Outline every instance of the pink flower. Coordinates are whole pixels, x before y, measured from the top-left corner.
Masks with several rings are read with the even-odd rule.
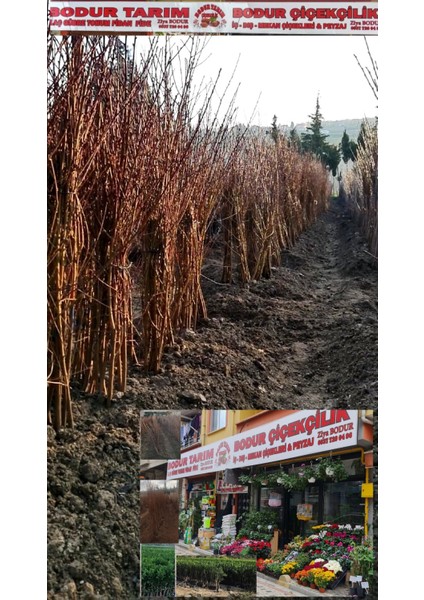
[[[338,547],[342,547],[343,545],[342,541],[341,543],[340,541],[337,545]]]

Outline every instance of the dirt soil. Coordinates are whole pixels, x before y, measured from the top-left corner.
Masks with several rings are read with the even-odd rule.
[[[227,586],[222,586],[218,592],[210,589],[197,587],[193,587],[179,583],[177,583],[176,590],[176,597],[199,597],[208,598],[222,597],[231,598],[231,597],[248,599],[257,597],[253,593],[245,591],[239,588],[227,588]]]
[[[216,259],[208,258],[203,273],[203,284],[210,318],[195,330],[183,332],[167,350],[161,374],[151,375],[136,367],[131,369],[126,394],[117,394],[110,409],[104,408],[104,399],[74,391],[75,430],[57,433],[48,428],[48,598],[58,600],[81,598],[130,599],[138,597],[139,575],[139,496],[138,485],[139,441],[139,409],[214,408],[368,408],[377,409],[377,261],[368,254],[364,243],[342,205],[335,203],[299,240],[294,248],[284,253],[282,266],[274,271],[271,280],[256,282],[244,287],[220,284],[221,265]]]

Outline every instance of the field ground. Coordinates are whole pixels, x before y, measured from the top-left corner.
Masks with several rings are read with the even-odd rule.
[[[93,592],[103,598],[120,597],[131,600],[138,597],[139,564],[138,559],[139,517],[138,469],[139,465],[139,409],[170,409],[202,406],[203,396],[209,407],[244,408],[377,408],[377,274],[375,263],[342,207],[334,204],[285,256],[283,266],[275,271],[272,279],[254,283],[244,289],[219,284],[219,267],[212,259],[204,270],[204,289],[210,320],[196,330],[178,338],[175,345],[166,352],[162,373],[152,376],[132,368],[127,393],[113,401],[111,409],[105,409],[103,399],[74,391],[75,429],[56,433],[48,427],[48,581],[49,599],[61,600],[92,597]]]
[[[266,409],[281,408],[282,403],[293,408],[376,407],[377,395],[377,272],[375,259],[369,255],[352,222],[341,206],[334,202],[330,210],[302,235],[294,248],[284,254],[282,266],[275,270],[271,279],[254,282],[244,288],[220,284],[221,262],[216,256],[208,258],[203,271],[203,287],[210,318],[195,331],[186,331],[166,353],[161,374],[147,377],[141,369],[133,368],[130,374],[128,394],[135,399],[142,397],[152,408],[202,406],[201,398],[197,400],[193,394],[202,394],[209,406],[230,408],[257,407]]]

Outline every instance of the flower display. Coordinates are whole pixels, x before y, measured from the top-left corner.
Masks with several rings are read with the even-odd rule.
[[[232,556],[250,556],[254,555],[258,558],[267,558],[270,553],[271,544],[264,540],[255,540],[243,538],[239,540],[236,540],[230,544],[225,545],[221,547],[220,552],[222,554],[226,554]]]
[[[336,560],[330,560],[323,565],[323,566],[329,570],[334,572],[336,574],[342,571],[343,570],[341,564]]]

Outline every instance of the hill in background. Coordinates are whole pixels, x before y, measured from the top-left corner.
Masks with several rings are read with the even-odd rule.
[[[361,124],[364,119],[343,119],[345,120],[327,121],[323,121],[322,126],[322,132],[329,136],[326,141],[331,144],[338,145],[341,141],[345,129],[350,139],[356,140],[359,134]],[[295,125],[299,135],[306,132],[307,123],[300,123]],[[367,119],[371,125],[375,122],[375,118]],[[283,126],[282,129],[286,130],[291,128],[287,126]]]
[[[328,135],[327,142],[334,145],[339,145],[345,129],[350,139],[356,141],[359,134],[361,124],[364,119],[343,119],[345,120],[323,121],[322,126],[322,132],[327,135]],[[302,122],[304,123],[278,125],[279,131],[283,134],[288,136],[291,129],[295,126],[299,135],[306,132],[308,122]],[[250,135],[267,135],[270,131],[271,127],[266,127],[254,125],[249,127]],[[374,124],[375,118],[367,119],[370,125]]]

